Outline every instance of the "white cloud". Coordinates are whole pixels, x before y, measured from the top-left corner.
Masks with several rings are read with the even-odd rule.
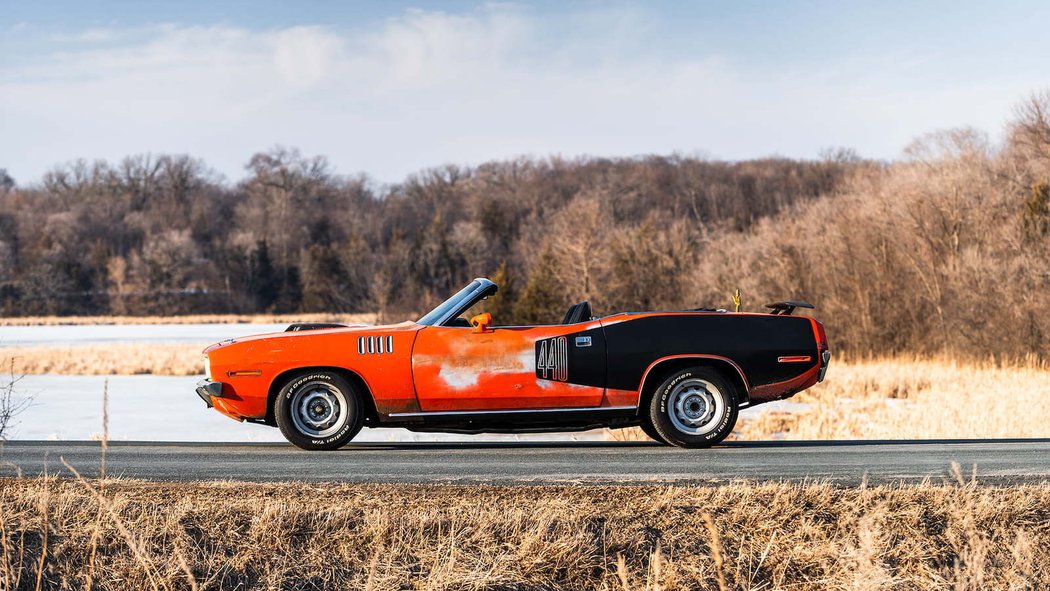
[[[279,143],[299,147],[306,153],[328,155],[341,172],[365,171],[385,181],[399,181],[406,173],[447,162],[473,163],[525,153],[622,155],[699,151],[734,159],[773,154],[812,158],[825,145],[851,145],[867,156],[892,157],[916,134],[938,127],[973,124],[996,132],[1011,104],[1031,89],[1026,81],[931,88],[921,82],[933,65],[921,56],[875,56],[858,64],[830,59],[824,67],[772,68],[717,54],[671,54],[660,50],[660,30],[643,12],[628,9],[575,14],[556,22],[515,6],[496,6],[462,14],[410,11],[371,28],[348,31],[319,26],[265,30],[167,25],[136,29],[93,29],[65,37],[53,52],[15,62],[0,71],[0,161],[20,182],[35,180],[53,163],[81,157],[115,159],[138,152],[184,152],[199,156],[235,180],[252,153]]]
[[[310,87],[321,81],[324,77],[332,74],[333,66],[343,52],[343,42],[341,38],[319,27],[297,27],[277,32],[272,40],[274,63],[284,82],[298,87]]]
[[[100,43],[114,40],[116,38],[115,31],[111,29],[97,28],[90,28],[72,34],[64,33],[57,33],[50,36],[51,41],[58,43]]]

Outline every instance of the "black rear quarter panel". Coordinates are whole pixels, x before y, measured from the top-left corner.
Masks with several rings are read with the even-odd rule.
[[[806,317],[713,313],[651,316],[643,316],[603,325],[607,351],[607,387],[624,390],[638,390],[646,369],[658,359],[675,355],[703,354],[729,358],[740,367],[751,387],[780,382],[796,377],[814,366],[818,359],[817,345],[810,320]],[[779,363],[779,356],[810,356],[811,363]]]

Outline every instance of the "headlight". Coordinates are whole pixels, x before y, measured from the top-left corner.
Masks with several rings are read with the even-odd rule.
[[[209,356],[206,353],[204,356],[204,370],[205,378],[209,380],[211,379],[211,375],[210,360]]]

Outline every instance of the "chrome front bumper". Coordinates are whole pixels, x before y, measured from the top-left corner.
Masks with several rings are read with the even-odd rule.
[[[222,382],[216,382],[206,379],[201,379],[196,386],[196,393],[206,404],[208,408],[213,408],[212,399],[214,397],[222,397]]]
[[[818,378],[818,383],[823,381],[825,377],[830,359],[831,358],[831,354],[829,350],[825,350],[821,355],[821,367],[819,371]]]

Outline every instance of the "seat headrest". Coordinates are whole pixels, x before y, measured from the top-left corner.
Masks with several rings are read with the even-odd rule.
[[[570,307],[565,316],[562,324],[573,324],[589,320],[592,316],[591,308],[588,301],[582,301]]]

